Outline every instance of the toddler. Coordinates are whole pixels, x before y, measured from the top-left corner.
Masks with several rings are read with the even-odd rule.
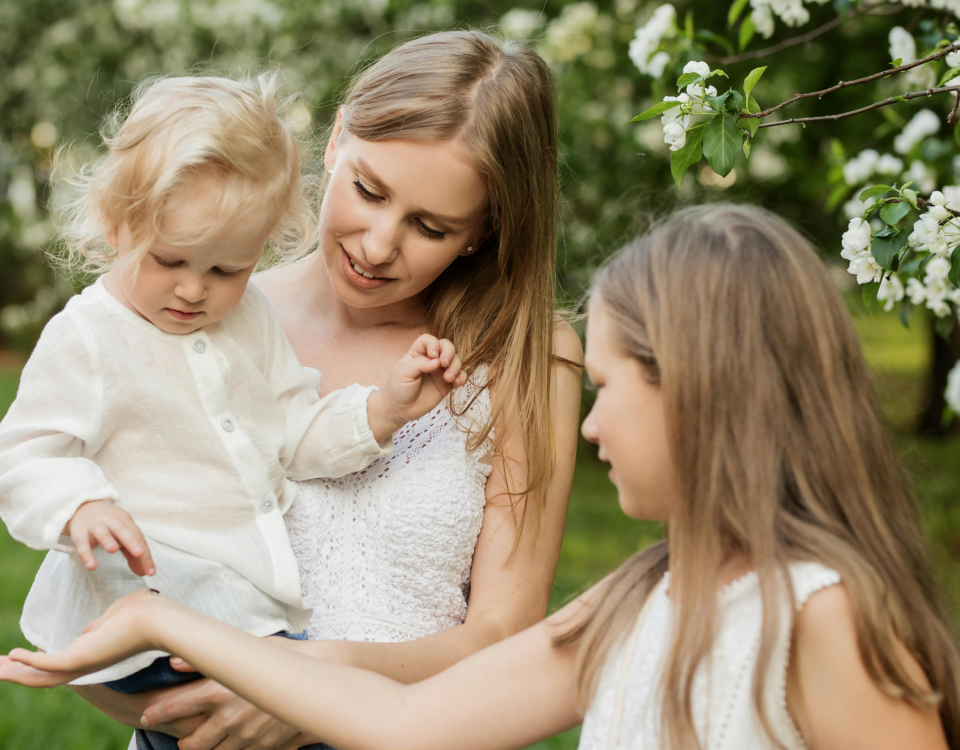
[[[102,274],[47,325],[24,371],[17,399],[0,425],[0,514],[14,537],[31,547],[50,550],[25,604],[21,627],[32,644],[51,653],[62,650],[117,599],[144,586],[141,576],[152,576],[149,587],[257,636],[303,631],[311,614],[302,602],[297,564],[287,538],[283,516],[292,501],[297,480],[354,473],[392,450],[392,433],[430,410],[465,377],[451,343],[423,335],[393,370],[384,390],[356,385],[319,397],[320,374],[299,364],[270,305],[249,281],[266,245],[282,253],[303,253],[314,238],[312,213],[301,180],[302,149],[278,102],[276,75],[264,75],[252,82],[208,77],[168,78],[139,90],[129,116],[107,141],[108,155],[72,180],[73,199],[64,203],[60,218],[63,241],[73,265]],[[104,683],[121,692],[139,692],[195,678],[171,670],[164,654],[154,650],[80,680],[76,684]]]

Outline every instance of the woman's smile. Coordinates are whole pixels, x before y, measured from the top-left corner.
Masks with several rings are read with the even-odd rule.
[[[362,289],[376,289],[382,287],[394,279],[379,277],[360,265],[354,258],[347,253],[345,249],[341,246],[341,266],[345,276],[353,285]]]

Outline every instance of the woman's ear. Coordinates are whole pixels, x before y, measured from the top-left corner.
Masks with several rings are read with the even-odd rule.
[[[328,173],[331,173],[336,160],[339,142],[344,132],[343,125],[343,107],[338,110],[334,127],[331,133],[325,150],[324,159],[324,164]]]

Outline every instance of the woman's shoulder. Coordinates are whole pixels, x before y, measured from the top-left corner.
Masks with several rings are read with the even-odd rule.
[[[580,338],[576,331],[566,317],[558,313],[554,319],[554,355],[559,358],[579,365],[583,363],[583,346]]]
[[[304,286],[310,275],[302,273],[302,260],[279,265],[258,273],[251,278],[251,284],[264,296],[286,327],[286,322],[297,314],[301,306],[305,290]]]

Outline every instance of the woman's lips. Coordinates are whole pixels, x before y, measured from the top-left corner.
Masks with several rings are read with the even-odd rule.
[[[175,319],[182,322],[192,321],[202,313],[200,312],[186,312],[170,308],[166,308],[166,311]]]
[[[356,286],[362,289],[376,289],[382,287],[393,279],[381,278],[370,279],[357,272],[353,266],[353,260],[341,246],[341,264],[343,272],[347,279]]]

